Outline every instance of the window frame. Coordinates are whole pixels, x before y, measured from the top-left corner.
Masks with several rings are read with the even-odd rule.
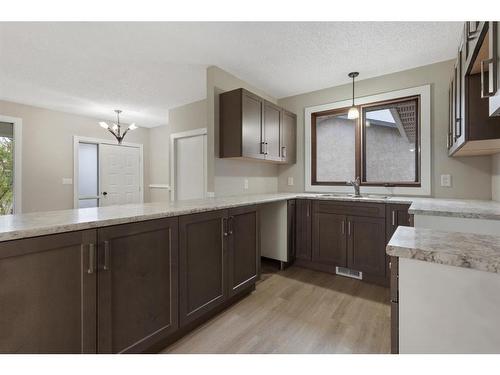
[[[399,195],[416,196],[430,196],[432,192],[432,172],[431,154],[433,142],[431,135],[432,115],[431,111],[432,103],[432,85],[427,83],[422,85],[392,90],[364,96],[360,96],[355,99],[358,106],[395,99],[420,95],[420,182],[421,186],[374,186],[364,185],[361,193],[368,194]],[[304,132],[303,145],[304,149],[303,180],[305,192],[318,193],[334,193],[341,194],[352,193],[352,186],[336,185],[311,185],[311,114],[317,112],[327,113],[335,109],[352,107],[352,98],[304,106],[303,116]],[[336,92],[332,91],[329,97],[336,97]]]
[[[359,127],[360,134],[360,138],[355,140],[357,144],[356,149],[360,148],[360,155],[356,154],[357,163],[359,160],[359,170],[356,171],[356,176],[360,176],[360,185],[365,186],[403,187],[421,187],[421,157],[420,136],[421,132],[420,128],[421,124],[420,120],[421,116],[420,112],[422,108],[420,104],[421,100],[420,95],[414,95],[412,96],[392,99],[383,101],[364,104],[359,106],[358,108],[360,115],[357,126]],[[370,182],[366,181],[366,139],[365,110],[370,108],[379,107],[390,104],[410,101],[415,100],[417,104],[417,119],[416,136],[415,151],[417,155],[415,158],[415,171],[416,181],[412,182],[407,181],[385,182],[380,181]]]

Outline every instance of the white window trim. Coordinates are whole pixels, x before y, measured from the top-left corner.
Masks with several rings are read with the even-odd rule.
[[[425,85],[363,97],[355,98],[356,105],[360,105],[399,98],[420,95],[420,169],[421,187],[405,187],[361,186],[361,193],[393,195],[418,195],[427,196],[431,194],[431,94],[431,85]],[[351,99],[330,103],[305,108],[304,120],[305,122],[305,191],[310,192],[335,192],[344,193],[353,191],[352,186],[338,186],[316,185],[311,185],[311,117],[312,113],[348,107],[352,105]]]
[[[3,122],[11,123],[15,126],[13,127],[14,145],[14,172],[13,191],[14,195],[13,199],[14,213],[18,214],[22,213],[22,119],[20,118],[0,115],[0,121]]]
[[[78,189],[79,185],[78,181],[79,169],[79,149],[78,147],[79,143],[88,143],[100,145],[100,144],[119,145],[115,142],[110,140],[79,136],[73,136],[73,208],[79,208],[79,203],[78,201],[79,193]],[[140,156],[140,203],[144,203],[144,167],[143,144],[123,142],[120,146],[139,148]],[[99,174],[98,180],[100,184],[101,179]],[[100,169],[98,165],[98,172],[100,175]]]
[[[170,135],[170,201],[176,201],[175,181],[175,177],[176,173],[175,168],[175,142],[177,139],[190,137],[204,135],[204,167],[204,198],[208,196],[207,189],[207,152],[207,128],[200,128],[192,130],[183,132],[174,133]]]

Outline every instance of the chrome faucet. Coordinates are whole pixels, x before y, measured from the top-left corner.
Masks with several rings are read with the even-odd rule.
[[[354,195],[355,197],[359,197],[361,196],[360,191],[360,179],[359,177],[355,177],[357,178],[353,181],[348,182],[348,184],[354,187]]]

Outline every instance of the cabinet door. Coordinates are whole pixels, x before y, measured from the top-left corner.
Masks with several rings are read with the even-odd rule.
[[[346,228],[347,224],[346,220],[346,216],[331,213],[319,212],[316,209],[317,205],[313,203],[313,221],[312,226],[313,230],[312,241],[312,261],[335,266],[346,267],[347,263]]]
[[[264,148],[262,112],[262,101],[260,98],[245,91],[242,91],[242,156],[247,157],[264,159]]]
[[[398,226],[411,226],[410,219],[410,215],[408,211],[410,206],[409,204],[386,204],[386,241],[388,242],[394,233]]]
[[[312,217],[311,200],[299,199],[296,202],[297,206],[296,209],[297,217],[296,221],[297,225],[296,259],[306,260],[310,261],[312,257],[311,250],[311,227]]]
[[[455,95],[455,141],[461,143],[461,139],[464,134],[464,102],[465,95],[464,94],[463,77],[462,44],[459,49],[457,58],[454,69]]]
[[[176,217],[107,227],[98,229],[99,248],[98,255],[99,265],[98,284],[98,353],[137,353],[145,350],[169,336],[178,328],[178,273],[178,221]]]
[[[179,285],[180,291],[179,304],[180,325],[184,326],[218,306],[225,301],[227,295],[226,280],[226,260],[227,237],[227,210],[181,216],[179,220],[179,257]]]
[[[287,242],[288,262],[292,262],[295,260],[296,252],[296,237],[297,239],[296,232],[297,228],[296,221],[297,217],[296,212],[296,200],[292,199],[287,201]]]
[[[0,353],[96,353],[96,275],[95,256],[96,230],[89,230],[4,242],[0,244]]]
[[[454,108],[453,104],[454,98],[453,87],[452,83],[450,83],[449,94],[449,115],[448,130],[447,145],[448,151],[453,145],[454,140],[453,138],[454,116]]]
[[[268,160],[281,161],[280,138],[280,123],[281,117],[280,108],[270,103],[266,102],[264,104],[264,134],[265,158]]]
[[[228,240],[229,244],[228,249],[228,293],[231,297],[256,282],[258,277],[260,260],[259,247],[259,240],[258,212],[256,206],[248,206],[236,208],[229,210],[228,227]]]
[[[350,216],[348,219],[347,232],[348,230],[348,267],[352,269],[364,272],[373,276],[385,276],[385,219],[372,217]]]
[[[293,114],[286,111],[281,112],[282,117],[281,126],[281,159],[286,163],[292,164],[296,162],[296,116]]]

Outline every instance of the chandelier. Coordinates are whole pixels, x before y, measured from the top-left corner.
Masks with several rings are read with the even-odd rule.
[[[99,122],[99,125],[103,128],[108,130],[115,137],[118,142],[118,144],[121,144],[126,134],[130,131],[137,129],[138,127],[133,122],[122,134],[120,120],[119,116],[122,111],[123,110],[114,110],[114,111],[117,115],[117,121],[116,123],[112,123],[112,126],[108,125],[107,123],[103,121]]]

